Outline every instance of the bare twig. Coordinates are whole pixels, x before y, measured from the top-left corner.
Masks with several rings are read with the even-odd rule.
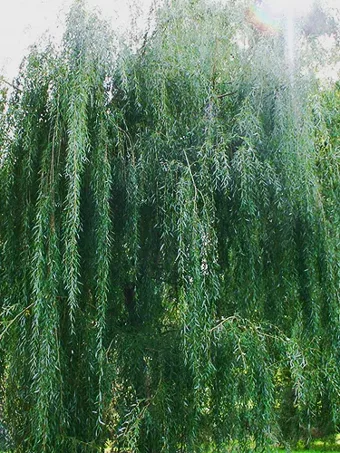
[[[11,87],[19,92],[22,92],[22,90],[14,85],[10,82],[6,80],[3,76],[0,76],[0,81],[1,81]]]
[[[30,304],[30,305],[26,307],[10,321],[6,328],[1,332],[0,336],[0,340],[2,340],[2,339],[13,323],[28,310],[35,304],[33,303]]]
[[[223,94],[217,95],[217,98],[220,99],[225,98],[223,97],[231,96],[237,93],[238,91],[239,90],[234,90],[236,91],[228,92]]]
[[[239,319],[238,316],[234,315],[227,318],[222,319],[217,325],[210,329],[210,332],[212,332],[217,329],[223,326],[224,324],[224,323],[236,320],[237,319]]]

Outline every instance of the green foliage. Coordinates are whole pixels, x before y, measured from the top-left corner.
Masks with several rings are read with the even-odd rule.
[[[199,451],[202,445],[234,445],[236,450],[268,449],[279,442],[311,437],[313,427],[331,432],[339,423],[340,382],[338,368],[340,361],[339,151],[340,101],[338,88],[322,94],[305,60],[299,57],[309,42],[296,40],[295,67],[287,56],[284,35],[264,36],[244,20],[247,5],[235,7],[232,0],[224,6],[177,0],[158,12],[156,29],[136,53],[120,49],[108,26],[78,4],[72,8],[62,48],[33,49],[23,64],[12,95],[1,114],[1,225],[2,380],[5,394],[5,414],[17,452],[102,452],[109,437],[114,451],[154,452]]]

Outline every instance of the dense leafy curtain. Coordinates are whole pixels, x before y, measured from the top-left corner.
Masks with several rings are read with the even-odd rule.
[[[77,3],[70,13],[62,47],[34,48],[23,63],[12,94],[1,115],[1,303],[2,309],[1,364],[6,420],[17,452],[103,452],[105,443],[116,451],[151,452],[199,451],[210,443],[219,452],[225,444],[237,450],[270,448],[273,444],[310,436],[313,429],[334,431],[339,421],[340,379],[339,133],[340,89],[321,92],[307,62],[308,38],[296,35],[293,60],[283,31],[264,33],[245,20],[248,5],[229,1],[224,6],[196,1],[176,1],[158,12],[156,26],[136,53],[122,47],[107,25]]]

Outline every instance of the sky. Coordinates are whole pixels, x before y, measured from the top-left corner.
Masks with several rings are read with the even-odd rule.
[[[60,40],[64,29],[65,16],[74,0],[0,0],[0,73],[10,80],[17,74],[19,65],[23,57],[28,51],[29,46],[34,44],[45,32]],[[86,0],[89,6],[100,10],[106,19],[111,20],[114,28],[124,30],[131,23],[130,6],[134,4],[134,8],[139,14],[139,24],[145,24],[151,8],[153,0]],[[313,0],[264,0],[279,13],[289,10],[294,10],[300,14],[309,8]],[[334,7],[340,6],[340,0],[322,0]]]
[[[48,31],[48,34],[60,39],[63,33],[65,16],[73,0],[0,0],[0,74],[3,74],[6,78],[11,79],[16,75],[20,63],[23,57],[28,50],[29,46],[34,44],[42,35]],[[131,22],[131,18],[129,6],[133,3],[133,0],[86,0],[90,7],[99,9],[105,16],[109,20],[111,20],[115,27],[124,28]],[[148,15],[151,5],[151,0],[135,0],[141,20]]]

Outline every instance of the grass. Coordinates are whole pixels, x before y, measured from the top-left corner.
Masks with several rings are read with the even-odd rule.
[[[323,446],[325,445],[317,445],[313,444],[313,449],[303,449],[293,450],[289,453],[300,453],[304,452],[309,453],[316,453],[333,451],[340,451],[340,444]],[[276,450],[276,452],[283,453],[287,452],[284,450]],[[11,453],[4,451],[0,451],[0,453]]]
[[[310,446],[311,447],[307,450],[303,448],[296,450],[297,452],[302,451],[307,451],[310,453],[320,452],[335,451],[340,451],[340,433],[326,438],[318,439],[315,440],[311,442]]]
[[[311,442],[310,448],[307,449],[302,447],[297,449],[288,453],[300,453],[304,452],[309,453],[334,452],[340,452],[340,432],[339,434],[323,439],[318,439]],[[284,453],[287,451],[282,449],[273,450],[273,453]],[[9,453],[11,452],[2,451],[1,449],[0,453]]]

